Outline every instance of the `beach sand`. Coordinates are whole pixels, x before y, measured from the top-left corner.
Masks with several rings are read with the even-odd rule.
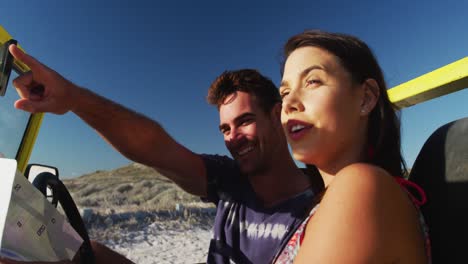
[[[123,234],[124,238],[118,243],[110,241],[104,244],[122,254],[134,262],[143,264],[156,263],[202,263],[206,262],[208,247],[211,236],[211,231],[202,229],[196,227],[192,229],[184,230],[185,229],[162,230],[150,224],[145,230],[140,231],[130,232]]]
[[[195,209],[185,209],[181,212],[165,211],[148,212],[144,211],[116,213],[108,214],[97,214],[93,212],[82,213],[86,225],[91,239],[98,241],[120,253],[136,263],[148,264],[151,263],[205,263],[206,261],[209,244],[212,234],[212,228],[215,211],[213,208]]]

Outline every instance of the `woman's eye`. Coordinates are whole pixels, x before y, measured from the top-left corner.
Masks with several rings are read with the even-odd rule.
[[[307,80],[306,83],[308,85],[316,85],[314,86],[319,85],[321,84],[321,81],[317,79],[309,79],[311,80]]]
[[[280,96],[282,99],[290,93],[288,91],[284,91],[280,93]]]

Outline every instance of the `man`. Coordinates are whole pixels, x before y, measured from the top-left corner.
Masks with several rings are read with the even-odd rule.
[[[31,73],[19,77],[13,82],[21,98],[15,103],[15,107],[31,112],[49,112],[62,115],[70,110],[92,127],[108,142],[129,159],[152,167],[172,180],[186,191],[217,204],[217,212],[214,229],[214,237],[210,245],[208,263],[270,263],[280,248],[308,212],[313,197],[309,180],[295,164],[290,155],[280,122],[281,100],[277,89],[271,81],[253,70],[243,70],[224,73],[216,79],[209,89],[208,101],[218,107],[220,119],[220,130],[223,134],[225,143],[234,160],[224,156],[196,154],[178,143],[156,122],[83,88],[77,86],[11,44],[10,51],[16,59],[22,61],[31,68]],[[93,243],[97,262],[104,262],[122,261],[117,254],[97,243]],[[38,85],[44,89],[37,89]]]

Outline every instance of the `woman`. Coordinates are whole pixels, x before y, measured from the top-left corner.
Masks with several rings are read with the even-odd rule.
[[[409,194],[404,187],[412,184],[401,178],[406,171],[400,148],[399,121],[388,98],[382,72],[374,56],[366,44],[353,36],[315,31],[307,31],[290,38],[284,49],[283,79],[279,90],[283,99],[282,122],[295,159],[318,168],[325,185],[325,189],[309,216],[277,258],[277,263],[380,263],[430,263],[429,246],[425,227],[417,207],[419,202]]]

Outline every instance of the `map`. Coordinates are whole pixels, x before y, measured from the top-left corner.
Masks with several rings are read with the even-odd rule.
[[[0,177],[1,181],[0,188],[0,254],[5,257],[17,260],[36,261],[48,261],[71,260],[79,249],[83,241],[66,219],[44,196],[41,192],[34,187],[17,169],[16,160],[12,159],[0,158]]]

